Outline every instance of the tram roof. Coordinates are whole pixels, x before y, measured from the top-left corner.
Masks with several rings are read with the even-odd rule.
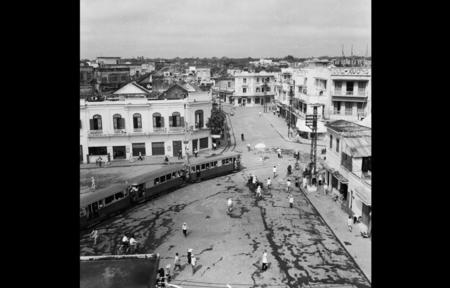
[[[234,157],[241,154],[237,152],[227,152],[223,154],[214,155],[206,158],[190,158],[190,165],[195,165],[205,163],[231,157]]]

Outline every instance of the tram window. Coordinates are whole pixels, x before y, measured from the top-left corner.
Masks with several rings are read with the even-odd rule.
[[[98,207],[99,209],[103,208],[103,200],[99,200],[101,201],[98,201]]]
[[[210,163],[206,163],[206,169],[209,169],[210,165]]]
[[[124,196],[123,192],[120,192],[115,194],[115,199],[117,200],[123,198]]]
[[[195,172],[196,171],[195,166],[192,166],[191,168],[191,172]]]
[[[161,184],[162,183],[166,181],[166,180],[165,176],[161,176],[160,179]]]
[[[111,203],[111,201],[112,203],[114,199],[114,195],[113,195],[111,196],[110,196],[106,198],[105,199],[105,205],[107,205]]]
[[[172,174],[168,174],[167,176],[166,174],[166,179],[169,180],[172,178]]]
[[[223,165],[227,164],[224,162],[227,160],[223,159],[222,160],[222,165]]]
[[[155,178],[154,183],[154,185],[158,185],[159,183],[159,178]]]
[[[207,165],[203,164],[201,166],[201,170],[205,170],[206,166]]]
[[[196,165],[196,171],[200,171],[200,165]]]
[[[178,177],[177,172],[173,172],[172,174],[172,178],[174,178]]]

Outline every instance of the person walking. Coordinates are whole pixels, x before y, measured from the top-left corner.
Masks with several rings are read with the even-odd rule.
[[[165,163],[168,164],[169,164],[169,160],[168,156],[165,156]]]
[[[271,179],[272,178],[268,177],[267,182],[267,188],[270,193],[271,185]]]
[[[197,148],[194,148],[194,155],[197,159],[198,153],[198,152]]]
[[[124,234],[124,236],[122,238],[123,252],[127,253],[126,252],[128,251],[129,247],[129,240],[126,234]]]
[[[182,152],[183,151],[179,150],[178,155],[178,159],[182,159],[183,157],[182,156]]]
[[[193,249],[188,249],[187,256],[188,265],[189,264],[191,264],[192,257],[192,253]]]
[[[231,213],[232,211],[232,207],[233,203],[232,198],[228,198],[227,205],[227,209],[228,213]]]
[[[302,184],[303,184],[303,188],[306,189],[307,187],[307,177],[303,177]]]
[[[247,145],[248,151],[251,151],[251,145],[248,143]]]
[[[192,266],[192,274],[196,273],[195,272],[196,261],[198,260],[196,258],[193,254],[192,256],[191,262]]]
[[[138,160],[143,160],[142,154],[143,153],[139,152]]]
[[[90,234],[90,236],[93,240],[94,238],[94,247],[97,243],[98,234],[98,230],[94,229]]]
[[[288,194],[290,195],[288,196],[290,208],[293,208],[294,200],[294,198],[292,194]]]
[[[216,150],[216,144],[217,143],[213,142],[213,150]]]
[[[351,231],[352,233],[353,220],[351,215],[350,214],[347,220],[347,225],[350,233]]]
[[[259,184],[256,190],[257,198],[257,199],[261,199],[262,198],[261,191],[261,187]]]
[[[183,233],[186,238],[187,236],[187,224],[185,223],[183,223],[182,228]]]
[[[262,269],[263,271],[267,270],[268,262],[267,257],[267,253],[265,249],[262,257]]]
[[[291,182],[289,178],[287,181],[287,191],[290,192]]]
[[[278,158],[282,158],[281,150],[279,147],[277,150]]]
[[[169,282],[171,281],[171,275],[170,271],[171,265],[169,264],[166,265],[165,273],[166,281]]]
[[[244,141],[244,135],[245,134],[241,133],[241,141]]]
[[[175,254],[174,261],[174,271],[178,268],[180,271],[181,269],[181,267],[180,260],[178,252]]]
[[[276,176],[277,168],[275,164],[273,167],[273,178],[277,177]]]
[[[260,110],[259,115],[260,118],[262,114]]]

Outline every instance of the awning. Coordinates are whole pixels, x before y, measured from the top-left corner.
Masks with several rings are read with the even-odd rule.
[[[361,186],[359,186],[355,188],[355,193],[357,196],[365,205],[370,206],[371,206],[371,192],[368,188]]]
[[[222,138],[221,137],[221,135],[211,134],[211,138],[218,139]]]
[[[307,132],[311,133],[312,131],[307,125],[306,127],[305,120],[303,119],[297,119],[297,121],[296,125],[297,129],[303,132]],[[326,133],[327,131],[326,127],[324,126],[323,122],[319,121],[317,121],[317,133]]]
[[[344,138],[344,147],[343,152],[354,157],[370,157],[371,155],[371,137],[354,137],[350,138]]]
[[[332,174],[339,182],[344,183],[348,183],[348,179],[347,179],[341,174],[337,171],[333,172]]]

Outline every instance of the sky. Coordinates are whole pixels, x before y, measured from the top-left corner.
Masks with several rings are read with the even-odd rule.
[[[203,57],[283,57],[289,55],[296,57],[341,56],[343,46],[345,55],[350,55],[351,45],[355,55],[365,55],[367,47],[369,57],[371,53],[371,0],[126,0],[80,0],[80,57],[90,59],[102,56],[135,57],[142,56],[150,58]]]

